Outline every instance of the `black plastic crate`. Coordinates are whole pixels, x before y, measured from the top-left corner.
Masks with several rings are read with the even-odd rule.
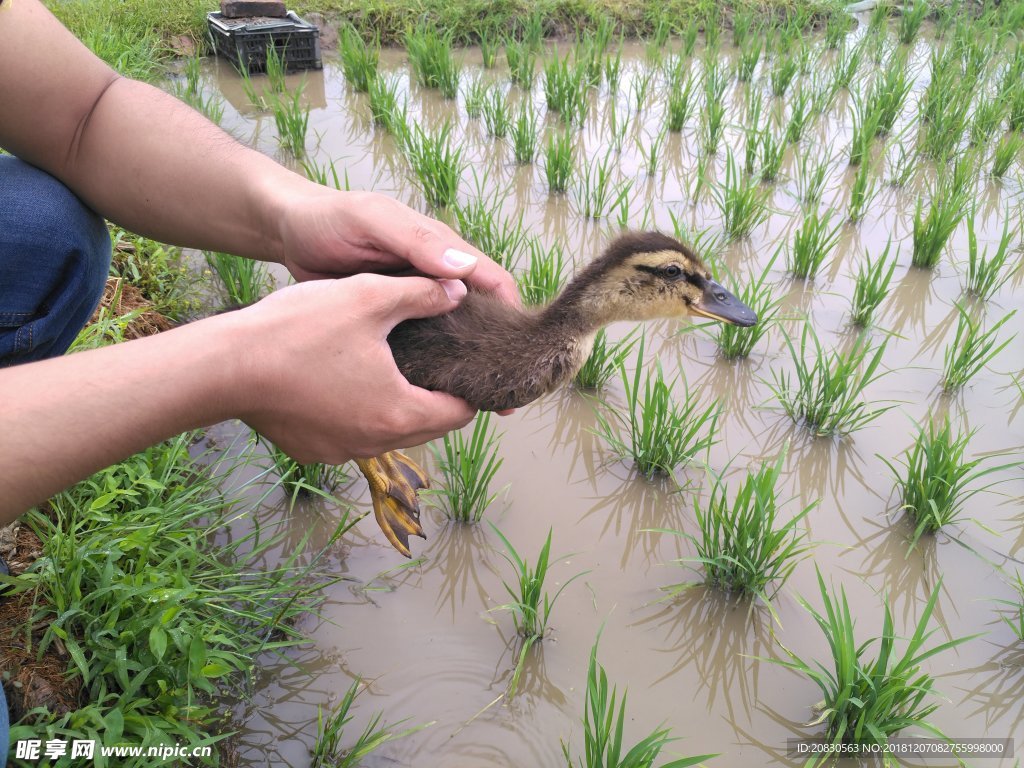
[[[321,50],[318,27],[303,20],[293,12],[282,18],[254,18],[232,19],[224,18],[220,12],[210,12],[207,16],[209,29],[216,53],[230,60],[239,71],[253,73],[266,72],[267,52],[271,46],[276,50],[288,72],[322,68]]]

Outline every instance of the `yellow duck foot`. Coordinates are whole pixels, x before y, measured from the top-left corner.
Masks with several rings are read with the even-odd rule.
[[[417,491],[429,487],[429,481],[423,470],[407,456],[397,451],[392,451],[370,459],[357,459],[356,463],[368,481],[375,517],[382,531],[393,546],[407,558],[412,558],[408,543],[410,534],[426,539],[419,520],[420,514]]]

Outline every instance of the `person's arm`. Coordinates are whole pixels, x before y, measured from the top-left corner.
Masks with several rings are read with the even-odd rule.
[[[183,431],[237,416],[298,460],[337,463],[427,441],[467,423],[475,412],[463,401],[442,393],[429,392],[409,385],[396,368],[385,338],[400,320],[449,312],[466,292],[462,282],[362,275],[346,279],[311,281],[283,289],[247,309],[220,315],[140,340],[0,370],[0,526],[74,482],[137,451]]]
[[[470,279],[477,287],[497,291],[512,303],[518,301],[512,277],[444,225],[377,193],[331,191],[286,169],[269,158],[238,143],[196,111],[154,87],[119,76],[69,33],[37,0],[6,2],[0,20],[0,146],[59,178],[95,210],[123,227],[161,241],[284,263],[298,279],[414,269],[436,277],[459,278],[469,273],[452,249],[479,257]]]

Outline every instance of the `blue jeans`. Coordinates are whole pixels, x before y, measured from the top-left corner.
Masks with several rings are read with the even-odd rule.
[[[98,306],[109,269],[111,250],[109,237],[104,221],[55,178],[11,156],[0,156],[0,367],[62,355]]]

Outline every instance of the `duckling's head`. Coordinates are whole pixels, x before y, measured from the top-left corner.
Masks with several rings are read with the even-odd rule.
[[[639,321],[693,315],[706,317],[742,327],[752,326],[758,321],[755,313],[716,281],[698,256],[688,247],[674,238],[655,232],[637,232],[621,235],[596,259],[584,268],[567,288],[560,300],[572,304],[600,325],[620,320]]]

